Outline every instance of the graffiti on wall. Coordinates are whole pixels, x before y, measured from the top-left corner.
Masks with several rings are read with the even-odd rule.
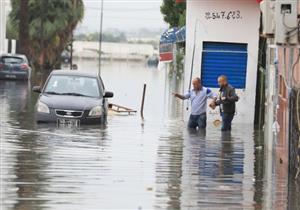
[[[215,20],[219,19],[224,20],[237,20],[242,19],[242,16],[240,10],[233,10],[231,11],[227,11],[211,12],[205,12],[205,18],[208,20]]]

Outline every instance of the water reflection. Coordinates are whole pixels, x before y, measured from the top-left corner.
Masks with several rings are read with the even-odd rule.
[[[263,200],[263,196],[264,180],[265,167],[264,154],[264,142],[262,136],[264,135],[263,131],[256,131],[254,134],[254,142],[255,150],[254,154],[255,158],[254,163],[254,181],[255,179],[254,185],[255,193],[254,191],[255,210],[260,210],[264,208],[262,208]]]
[[[159,144],[157,154],[157,159],[159,160],[156,165],[156,208],[169,209],[180,209],[181,203],[181,192],[182,194],[181,185],[182,169],[183,147],[183,131],[178,129],[178,127],[183,127],[182,123],[178,122],[180,123],[169,124],[167,128],[167,132],[161,135],[159,140]]]
[[[212,127],[208,127],[208,131],[205,133],[187,133],[190,135],[185,140],[185,150],[184,157],[186,157],[183,180],[186,180],[186,188],[183,208],[190,208],[194,209],[201,208],[224,208],[241,207],[245,202],[242,195],[243,189],[243,145],[231,137],[231,133],[222,133],[216,132],[216,128]]]
[[[45,203],[47,198],[40,197],[40,193],[47,188],[46,184],[48,179],[43,172],[47,166],[46,161],[49,158],[47,152],[40,152],[45,150],[47,148],[39,148],[34,134],[22,134],[18,137],[22,140],[18,142],[18,149],[15,154],[16,162],[14,169],[15,178],[11,180],[8,184],[7,188],[13,188],[14,184],[16,188],[17,199],[12,209],[21,210],[41,209],[41,206]],[[33,200],[27,198],[29,198],[36,198]]]

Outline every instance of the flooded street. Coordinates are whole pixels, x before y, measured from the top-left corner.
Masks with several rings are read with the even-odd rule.
[[[136,209],[266,209],[275,202],[267,197],[265,185],[270,185],[271,180],[264,177],[265,162],[262,131],[255,131],[252,125],[234,125],[232,132],[221,133],[219,128],[210,123],[205,131],[188,131],[182,115],[185,104],[172,98],[171,93],[174,89],[182,91],[182,85],[170,86],[170,81],[164,70],[146,68],[143,64],[127,63],[116,63],[104,65],[101,73],[107,90],[114,91],[115,95],[111,102],[139,110],[143,84],[147,83],[147,89],[144,114],[145,120],[141,120],[139,113],[132,115],[109,113],[108,126],[83,126],[79,128],[59,127],[55,125],[35,125],[34,120],[34,107],[38,94],[31,92],[31,86],[26,83],[13,81],[1,81],[0,86],[1,152],[1,194],[2,210],[38,210],[42,209],[57,210]],[[97,71],[96,62],[79,61],[79,68],[86,71]]]

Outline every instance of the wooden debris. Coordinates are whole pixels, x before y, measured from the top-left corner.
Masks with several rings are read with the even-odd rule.
[[[128,113],[130,115],[132,113],[136,113],[137,111],[130,108],[129,108],[115,104],[111,103],[110,102],[108,106],[109,110],[119,113]]]

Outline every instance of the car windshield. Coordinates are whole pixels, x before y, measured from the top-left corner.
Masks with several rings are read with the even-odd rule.
[[[3,62],[1,63],[8,64],[19,64],[23,63],[23,59],[18,57],[2,57],[1,61]]]
[[[48,82],[44,92],[49,94],[62,95],[68,95],[79,96],[92,97],[99,98],[100,94],[98,83],[97,79],[95,78],[82,76],[78,76],[56,75],[52,75]]]

